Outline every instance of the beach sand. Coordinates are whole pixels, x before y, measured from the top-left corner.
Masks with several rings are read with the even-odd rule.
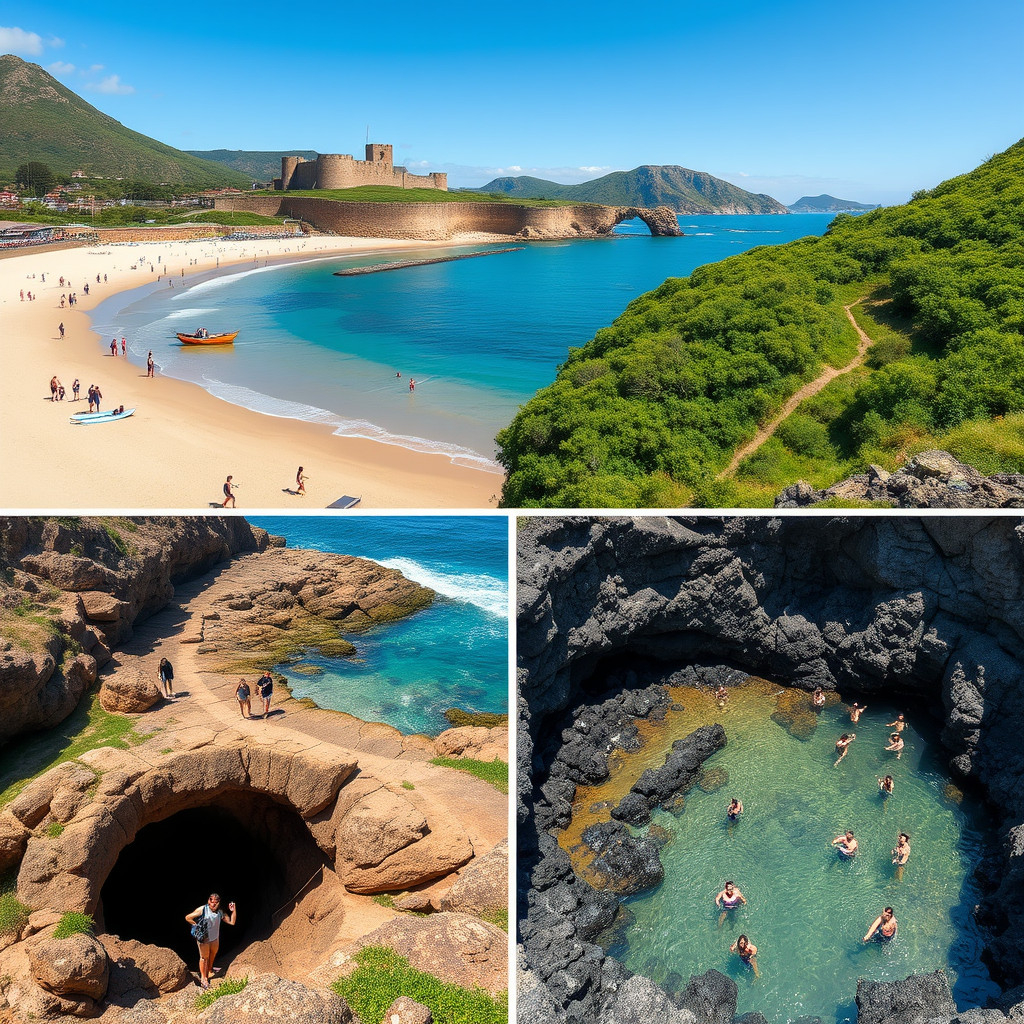
[[[264,415],[219,400],[194,384],[158,376],[148,380],[145,369],[108,352],[90,327],[89,311],[115,293],[155,281],[149,262],[166,269],[171,280],[221,267],[390,249],[437,248],[437,242],[316,236],[289,239],[160,241],[35,252],[0,259],[0,348],[3,368],[0,389],[0,506],[10,509],[196,510],[220,506],[225,477],[232,474],[240,511],[322,509],[345,494],[362,497],[360,508],[495,508],[502,483],[500,474],[453,465],[448,459],[366,439],[336,436],[328,426]],[[108,424],[80,426],[69,423],[70,413],[86,411],[89,384],[100,386],[104,411],[120,405],[138,408],[133,417]],[[55,374],[67,389],[65,402],[50,402],[49,381]],[[308,477],[305,497],[292,494],[299,465]],[[76,307],[60,309],[61,294],[76,291]],[[453,239],[451,245],[505,239],[484,236]],[[81,382],[80,401],[73,403],[71,386],[76,376]],[[21,289],[37,298],[21,301]]]

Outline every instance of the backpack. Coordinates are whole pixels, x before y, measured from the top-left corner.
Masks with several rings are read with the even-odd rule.
[[[192,925],[190,932],[193,938],[202,943],[207,942],[208,932],[208,922],[206,916],[206,909],[204,905],[200,918]]]

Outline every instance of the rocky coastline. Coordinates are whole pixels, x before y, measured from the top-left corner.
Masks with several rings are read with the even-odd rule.
[[[532,519],[519,533],[518,936],[520,1017],[541,1020],[596,1020],[608,1024],[656,1018],[672,1022],[733,1021],[736,1009],[736,984],[717,972],[661,988],[606,956],[597,938],[620,914],[618,895],[605,879],[611,864],[630,885],[657,884],[656,843],[634,840],[618,820],[591,840],[615,854],[591,869],[580,878],[555,836],[569,821],[575,787],[607,778],[609,753],[636,744],[636,719],[665,713],[666,691],[630,665],[663,664],[665,681],[707,685],[751,674],[853,695],[884,694],[926,709],[940,721],[953,777],[980,788],[998,809],[998,862],[983,867],[986,897],[975,915],[991,932],[987,964],[1005,991],[999,1006],[976,1011],[992,1024],[1024,1011],[1019,950],[1024,942],[1024,784],[1024,760],[1015,735],[1024,727],[1024,677],[1018,661],[1024,649],[1024,532],[1018,519],[990,518],[764,518],[750,519]],[[856,995],[861,1021],[952,1021],[957,1015],[944,974],[885,984],[862,982]],[[653,789],[645,782],[619,803],[613,818],[641,820],[649,800],[672,800],[672,785]],[[690,773],[666,773],[683,793],[697,764],[690,758]],[[687,739],[700,750],[714,741],[708,735]]]
[[[366,946],[387,946],[415,967],[460,986],[499,995],[507,986],[507,933],[498,925],[507,910],[507,798],[487,782],[432,759],[506,760],[508,726],[450,728],[434,739],[276,696],[271,716],[242,717],[233,693],[238,670],[298,659],[309,649],[345,657],[359,632],[427,608],[435,595],[397,572],[358,558],[292,549],[239,517],[85,517],[61,519],[12,518],[1,522],[2,689],[8,738],[57,726],[91,688],[103,709],[132,724],[131,742],[93,747],[32,779],[0,809],[0,872],[5,910],[25,915],[0,929],[0,1017],[16,1020],[85,1016],[116,1022],[143,1017],[154,1024],[196,1019],[194,978],[187,966],[197,952],[179,918],[215,875],[238,897],[241,924],[225,938],[228,977],[249,979],[244,991],[223,998],[200,1018],[238,1021],[298,1018],[346,1023],[356,1018],[330,984],[355,969],[355,956]],[[208,850],[202,872],[189,836],[196,827],[216,834],[224,851]],[[175,663],[175,700],[159,692],[157,666],[165,654]],[[68,915],[86,915],[95,923],[83,933],[60,939],[54,931]],[[424,1008],[407,1000],[394,1011],[402,1022],[422,1021]],[[20,710],[20,703],[45,706],[43,716]],[[259,871],[237,871],[237,863],[259,864]],[[134,911],[143,890],[146,914]],[[152,870],[166,859],[173,873]]]

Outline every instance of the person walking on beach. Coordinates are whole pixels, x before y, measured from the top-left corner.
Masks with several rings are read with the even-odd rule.
[[[756,960],[757,947],[749,941],[746,935],[741,934],[736,941],[730,947],[730,951],[738,954],[745,964],[752,968],[755,978],[760,978]]]
[[[241,717],[246,718],[251,716],[251,692],[246,680],[242,677],[236,689],[235,694],[240,706]]]
[[[117,343],[116,338],[112,338],[110,345],[111,356],[116,358],[117,354]]]
[[[152,350],[150,350],[147,357],[147,376],[151,378],[154,377],[154,373],[155,365]]]
[[[898,923],[894,916],[893,907],[886,907],[883,911],[872,923],[862,941],[866,943],[874,937],[883,942],[891,941],[897,935]]]
[[[89,404],[88,409],[91,414],[94,411],[95,397],[95,385],[90,385],[87,394]]]
[[[833,840],[831,845],[838,848],[839,855],[843,858],[850,859],[856,855],[859,847],[852,831],[847,830],[844,835],[840,835]]]
[[[411,392],[415,390],[415,380],[411,378],[410,377],[409,384],[409,391]]]
[[[303,468],[301,465],[298,469],[296,479],[296,494],[305,496],[305,481],[307,478],[303,472]]]
[[[173,668],[170,662],[167,658],[161,658],[159,665],[159,678],[164,690],[164,694],[167,699],[171,699],[175,696],[173,689]]]
[[[221,507],[226,507],[230,500],[232,508],[236,507],[234,488],[238,485],[233,485],[232,480],[232,476],[228,475],[223,486],[224,499]]]
[[[121,342],[121,351],[122,357],[126,357],[126,338],[122,335]]]
[[[101,391],[98,386],[94,385],[93,387],[93,391],[95,406],[95,411],[98,412],[100,411],[100,404],[102,397]]]
[[[836,743],[835,748],[839,755],[833,766],[838,767],[839,763],[846,757],[850,745],[856,738],[856,734],[845,734],[844,732]]]
[[[79,400],[80,382],[76,377],[72,385],[73,401],[77,402]]]
[[[56,376],[52,376],[50,383],[51,397],[51,402],[56,401],[59,382]]]
[[[63,340],[65,336],[65,326],[63,322],[60,322],[58,330],[59,330],[60,340]]]
[[[265,670],[259,681],[259,689],[260,695],[263,701],[263,719],[265,720],[269,714],[270,704],[273,691],[273,679],[269,670]]]
[[[213,893],[206,902],[184,918],[192,927],[192,933],[198,943],[200,984],[203,989],[208,989],[214,961],[219,947],[219,933],[221,921],[233,926],[236,921],[236,905],[233,901],[228,904],[229,913],[225,915],[221,908],[221,899],[219,894]]]

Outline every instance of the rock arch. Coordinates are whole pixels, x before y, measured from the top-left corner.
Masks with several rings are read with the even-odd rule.
[[[663,206],[653,208],[625,207],[614,208],[616,212],[612,227],[627,220],[638,219],[642,220],[648,227],[652,236],[678,236],[683,234],[675,214],[670,208]]]

